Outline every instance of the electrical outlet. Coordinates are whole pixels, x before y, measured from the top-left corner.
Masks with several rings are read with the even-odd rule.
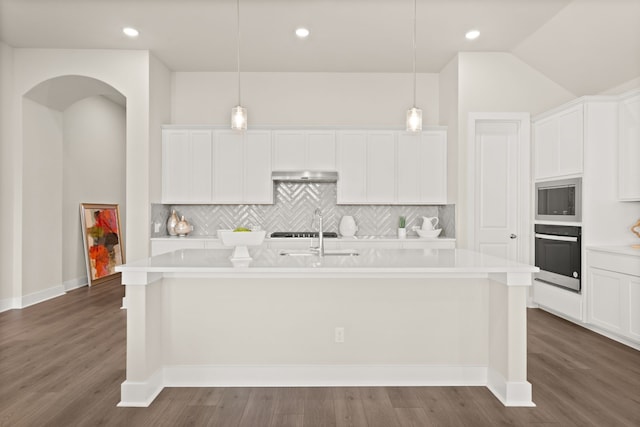
[[[154,229],[155,233],[156,233],[160,232],[160,228],[162,224],[158,222],[154,222]]]
[[[345,331],[343,327],[336,327],[335,330],[335,342],[338,343],[344,343],[345,335]]]

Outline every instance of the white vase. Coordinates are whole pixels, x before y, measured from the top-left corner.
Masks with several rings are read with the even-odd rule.
[[[339,230],[340,234],[344,237],[353,237],[358,229],[354,219],[352,216],[343,216],[340,222],[339,226]]]
[[[406,228],[398,228],[398,238],[401,239],[405,239],[406,237]]]

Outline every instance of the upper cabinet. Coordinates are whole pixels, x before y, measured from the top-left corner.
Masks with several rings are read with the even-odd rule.
[[[635,93],[634,95],[622,100],[619,104],[618,115],[619,124],[618,139],[618,196],[621,201],[640,201],[640,93]]]
[[[427,129],[419,134],[388,130],[253,130],[243,132],[202,127],[166,126],[163,130],[162,202],[166,204],[272,204],[274,186],[270,176],[273,170],[305,170],[338,171],[337,204],[446,204],[447,146],[446,130],[442,128]]]
[[[541,179],[554,178],[583,173],[583,139],[584,119],[583,104],[569,107],[533,123],[534,176],[536,180]]]
[[[337,137],[337,156],[339,177],[338,184],[338,204],[446,204],[447,146],[446,130],[437,130],[426,130],[421,133],[413,133],[393,131],[339,131]]]
[[[419,134],[402,132],[398,135],[397,150],[397,203],[402,204],[446,204],[447,186],[447,141],[446,130],[426,130]]]
[[[273,132],[273,170],[281,171],[292,170],[316,170],[331,171],[336,170],[335,135],[335,131],[311,130],[278,130]]]
[[[273,186],[271,180],[271,133],[267,131],[253,131],[239,132],[228,130],[196,129],[163,129],[163,168],[162,203],[170,204],[273,204]]]
[[[213,145],[213,130],[198,130],[172,129],[162,131],[162,202],[182,204],[195,203],[206,203],[212,199],[212,170],[211,165]]]

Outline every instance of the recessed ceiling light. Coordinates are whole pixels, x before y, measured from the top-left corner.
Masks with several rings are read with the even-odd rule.
[[[310,32],[307,28],[297,28],[295,31],[296,36],[300,38],[305,38],[309,36]]]
[[[138,36],[139,35],[139,31],[134,28],[130,27],[126,27],[122,30],[125,35],[126,35],[133,38]]]
[[[480,34],[481,33],[477,30],[469,30],[465,35],[465,37],[469,40],[473,40],[477,38]]]

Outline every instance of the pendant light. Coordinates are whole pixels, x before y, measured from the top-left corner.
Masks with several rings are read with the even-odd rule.
[[[406,122],[406,130],[412,132],[420,132],[422,129],[422,110],[416,107],[416,0],[414,0],[413,21],[413,107],[407,111]]]
[[[237,63],[238,85],[238,105],[232,109],[231,122],[231,129],[236,130],[243,131],[247,129],[247,109],[241,106],[241,87],[240,64],[240,0],[236,0],[237,6]]]

